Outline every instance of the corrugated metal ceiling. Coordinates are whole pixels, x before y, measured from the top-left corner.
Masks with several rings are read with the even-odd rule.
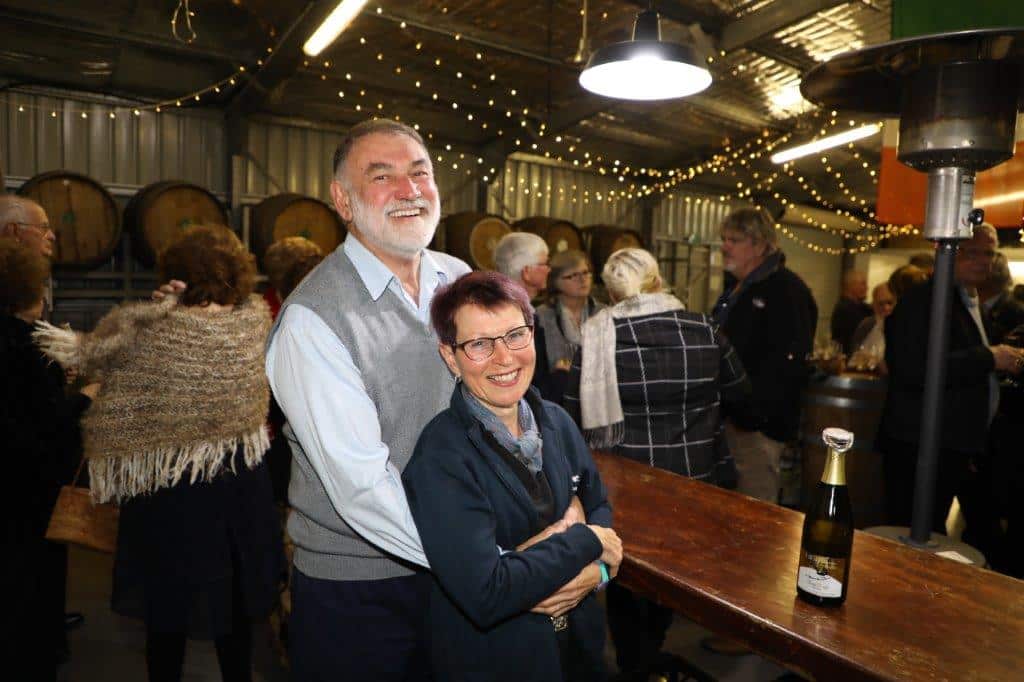
[[[839,51],[888,40],[891,0],[858,0],[840,3],[765,33],[723,54],[713,51],[710,66],[716,81],[707,92],[682,101],[648,104],[596,101],[582,93],[577,82],[579,67],[571,62],[580,44],[582,1],[512,2],[505,0],[430,0],[373,2],[332,47],[316,60],[301,60],[296,37],[316,13],[330,11],[334,0],[293,3],[265,0],[212,0],[193,4],[198,40],[190,46],[175,42],[170,34],[170,14],[175,3],[140,3],[127,0],[84,0],[74,3],[51,0],[11,0],[0,7],[0,29],[7,35],[0,57],[0,72],[14,82],[26,81],[146,99],[193,90],[245,64],[258,74],[242,99],[230,91],[205,100],[214,106],[347,125],[376,113],[419,122],[442,140],[474,150],[502,150],[498,129],[524,138],[526,152],[542,124],[570,141],[635,166],[670,168],[709,158],[726,140],[741,141],[763,134],[799,130],[810,108],[796,90],[802,70]],[[751,22],[793,7],[784,0],[691,0],[659,3],[667,36],[694,35],[698,23],[709,46],[738,21]],[[589,0],[588,27],[590,49],[628,37],[636,12],[648,4],[639,0]],[[265,66],[266,47],[282,49]],[[710,179],[712,189],[733,179]],[[825,184],[823,173],[807,170]],[[867,145],[862,153],[874,163]],[[529,125],[516,127],[522,117]]]

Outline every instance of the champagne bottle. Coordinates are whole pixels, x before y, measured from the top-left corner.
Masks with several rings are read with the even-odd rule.
[[[810,603],[823,606],[837,606],[843,603],[847,595],[853,538],[852,510],[845,475],[845,453],[853,446],[854,434],[839,428],[826,428],[821,435],[829,449],[823,474],[805,518],[802,535],[797,582],[798,596]]]

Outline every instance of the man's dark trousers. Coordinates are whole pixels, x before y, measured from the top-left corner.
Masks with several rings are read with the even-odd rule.
[[[294,682],[372,681],[377,682],[430,681],[427,612],[431,577],[426,572],[407,577],[362,581],[336,581],[313,578],[293,567],[292,588],[293,611],[289,624],[289,655]]]

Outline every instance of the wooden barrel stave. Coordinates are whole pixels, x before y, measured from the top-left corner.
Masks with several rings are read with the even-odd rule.
[[[439,235],[434,242],[444,251],[465,261],[474,269],[495,270],[494,251],[498,241],[513,229],[499,216],[475,212],[462,212],[452,214],[444,218],[438,232],[443,234],[443,238]]]
[[[327,254],[333,251],[343,240],[346,233],[345,227],[337,213],[325,203],[317,199],[294,193],[285,193],[263,199],[253,210],[252,234],[252,249],[261,264],[263,256],[270,245],[285,238],[295,236],[303,237],[315,243]]]
[[[583,250],[583,241],[577,226],[569,221],[542,216],[534,216],[521,219],[513,223],[513,228],[518,231],[530,232],[543,238],[548,245],[550,254],[554,254],[568,250]]]
[[[38,202],[45,210],[56,236],[53,261],[55,265],[86,268],[100,265],[113,255],[120,240],[121,230],[120,214],[116,202],[100,183],[84,175],[57,169],[34,176],[23,184],[17,193]]]
[[[865,528],[885,523],[885,504],[884,475],[882,455],[875,450],[874,445],[885,399],[886,381],[878,379],[845,375],[828,377],[810,384],[804,393],[801,433],[802,499],[805,506],[812,498],[824,468],[827,449],[820,438],[823,428],[834,426],[851,431],[855,437],[854,445],[846,456],[847,483],[853,509],[855,528]]]
[[[639,233],[633,230],[611,225],[597,224],[586,227],[583,232],[586,237],[590,257],[593,263],[595,274],[599,276],[608,257],[616,251],[625,248],[644,248],[643,240]]]
[[[149,185],[140,190],[131,200],[125,210],[124,224],[132,233],[132,248],[135,256],[144,266],[153,267],[160,251],[188,226],[195,224],[228,224],[227,212],[219,201],[210,192],[199,186],[177,181],[164,181]]]

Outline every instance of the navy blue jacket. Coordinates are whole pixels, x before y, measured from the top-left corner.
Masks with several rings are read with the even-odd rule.
[[[602,555],[597,536],[581,523],[520,553],[514,548],[546,527],[521,480],[493,446],[467,408],[459,388],[455,388],[449,407],[426,426],[403,475],[410,507],[435,579],[430,601],[431,656],[435,679],[450,681],[562,681],[559,647],[550,618],[529,611]],[[589,450],[575,424],[561,407],[541,399],[534,388],[526,396],[537,420],[543,441],[543,469],[552,490],[556,519],[562,517],[572,498],[573,476],[578,476],[578,494],[590,523],[610,527],[611,513],[606,491]],[[592,594],[571,612],[569,631],[576,658],[589,662],[595,680],[603,675],[604,616]]]

